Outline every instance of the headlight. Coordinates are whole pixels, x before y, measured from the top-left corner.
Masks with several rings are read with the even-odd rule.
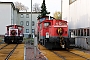
[[[22,36],[24,35],[19,35]]]
[[[48,31],[47,33],[46,31],[46,35],[49,35]]]
[[[58,25],[58,22],[56,22],[56,25]]]
[[[6,36],[8,36],[6,32],[5,35]]]
[[[60,27],[62,24],[60,21],[59,23]]]
[[[6,34],[5,36],[7,36]]]
[[[20,36],[22,36],[24,35],[20,33]]]

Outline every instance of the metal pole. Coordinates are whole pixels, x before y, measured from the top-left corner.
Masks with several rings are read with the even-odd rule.
[[[37,37],[35,36],[34,39],[34,60],[36,60],[36,55],[37,43]],[[34,34],[35,35],[35,32]]]
[[[31,1],[31,41],[32,39],[32,0]]]
[[[24,60],[26,60],[26,43],[25,41],[24,52]]]
[[[61,1],[61,21],[62,19],[62,0]]]
[[[36,43],[35,45],[36,41],[35,42],[36,38],[35,37],[34,40],[34,60],[36,60]],[[31,41],[32,39],[32,0],[31,1]]]

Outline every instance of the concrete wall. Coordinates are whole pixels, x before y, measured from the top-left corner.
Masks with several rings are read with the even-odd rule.
[[[19,19],[18,12],[15,8],[14,13],[14,24],[16,24],[20,25],[20,20]]]
[[[11,9],[11,4],[0,4],[0,35],[2,35],[6,33],[6,25],[10,25],[11,23],[11,11],[12,7]]]
[[[10,4],[11,8],[11,24],[14,24],[14,10],[12,6]]]

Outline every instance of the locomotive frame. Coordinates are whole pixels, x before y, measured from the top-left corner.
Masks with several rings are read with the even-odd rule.
[[[7,28],[7,33],[5,33],[4,40],[4,42],[8,44],[13,43],[22,43],[23,39],[23,26],[17,25],[10,25],[6,26]]]

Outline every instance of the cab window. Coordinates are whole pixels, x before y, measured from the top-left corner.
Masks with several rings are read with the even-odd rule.
[[[48,27],[50,24],[50,22],[45,22],[44,25],[44,27]]]
[[[40,21],[41,22],[45,20],[45,18],[41,18]]]

